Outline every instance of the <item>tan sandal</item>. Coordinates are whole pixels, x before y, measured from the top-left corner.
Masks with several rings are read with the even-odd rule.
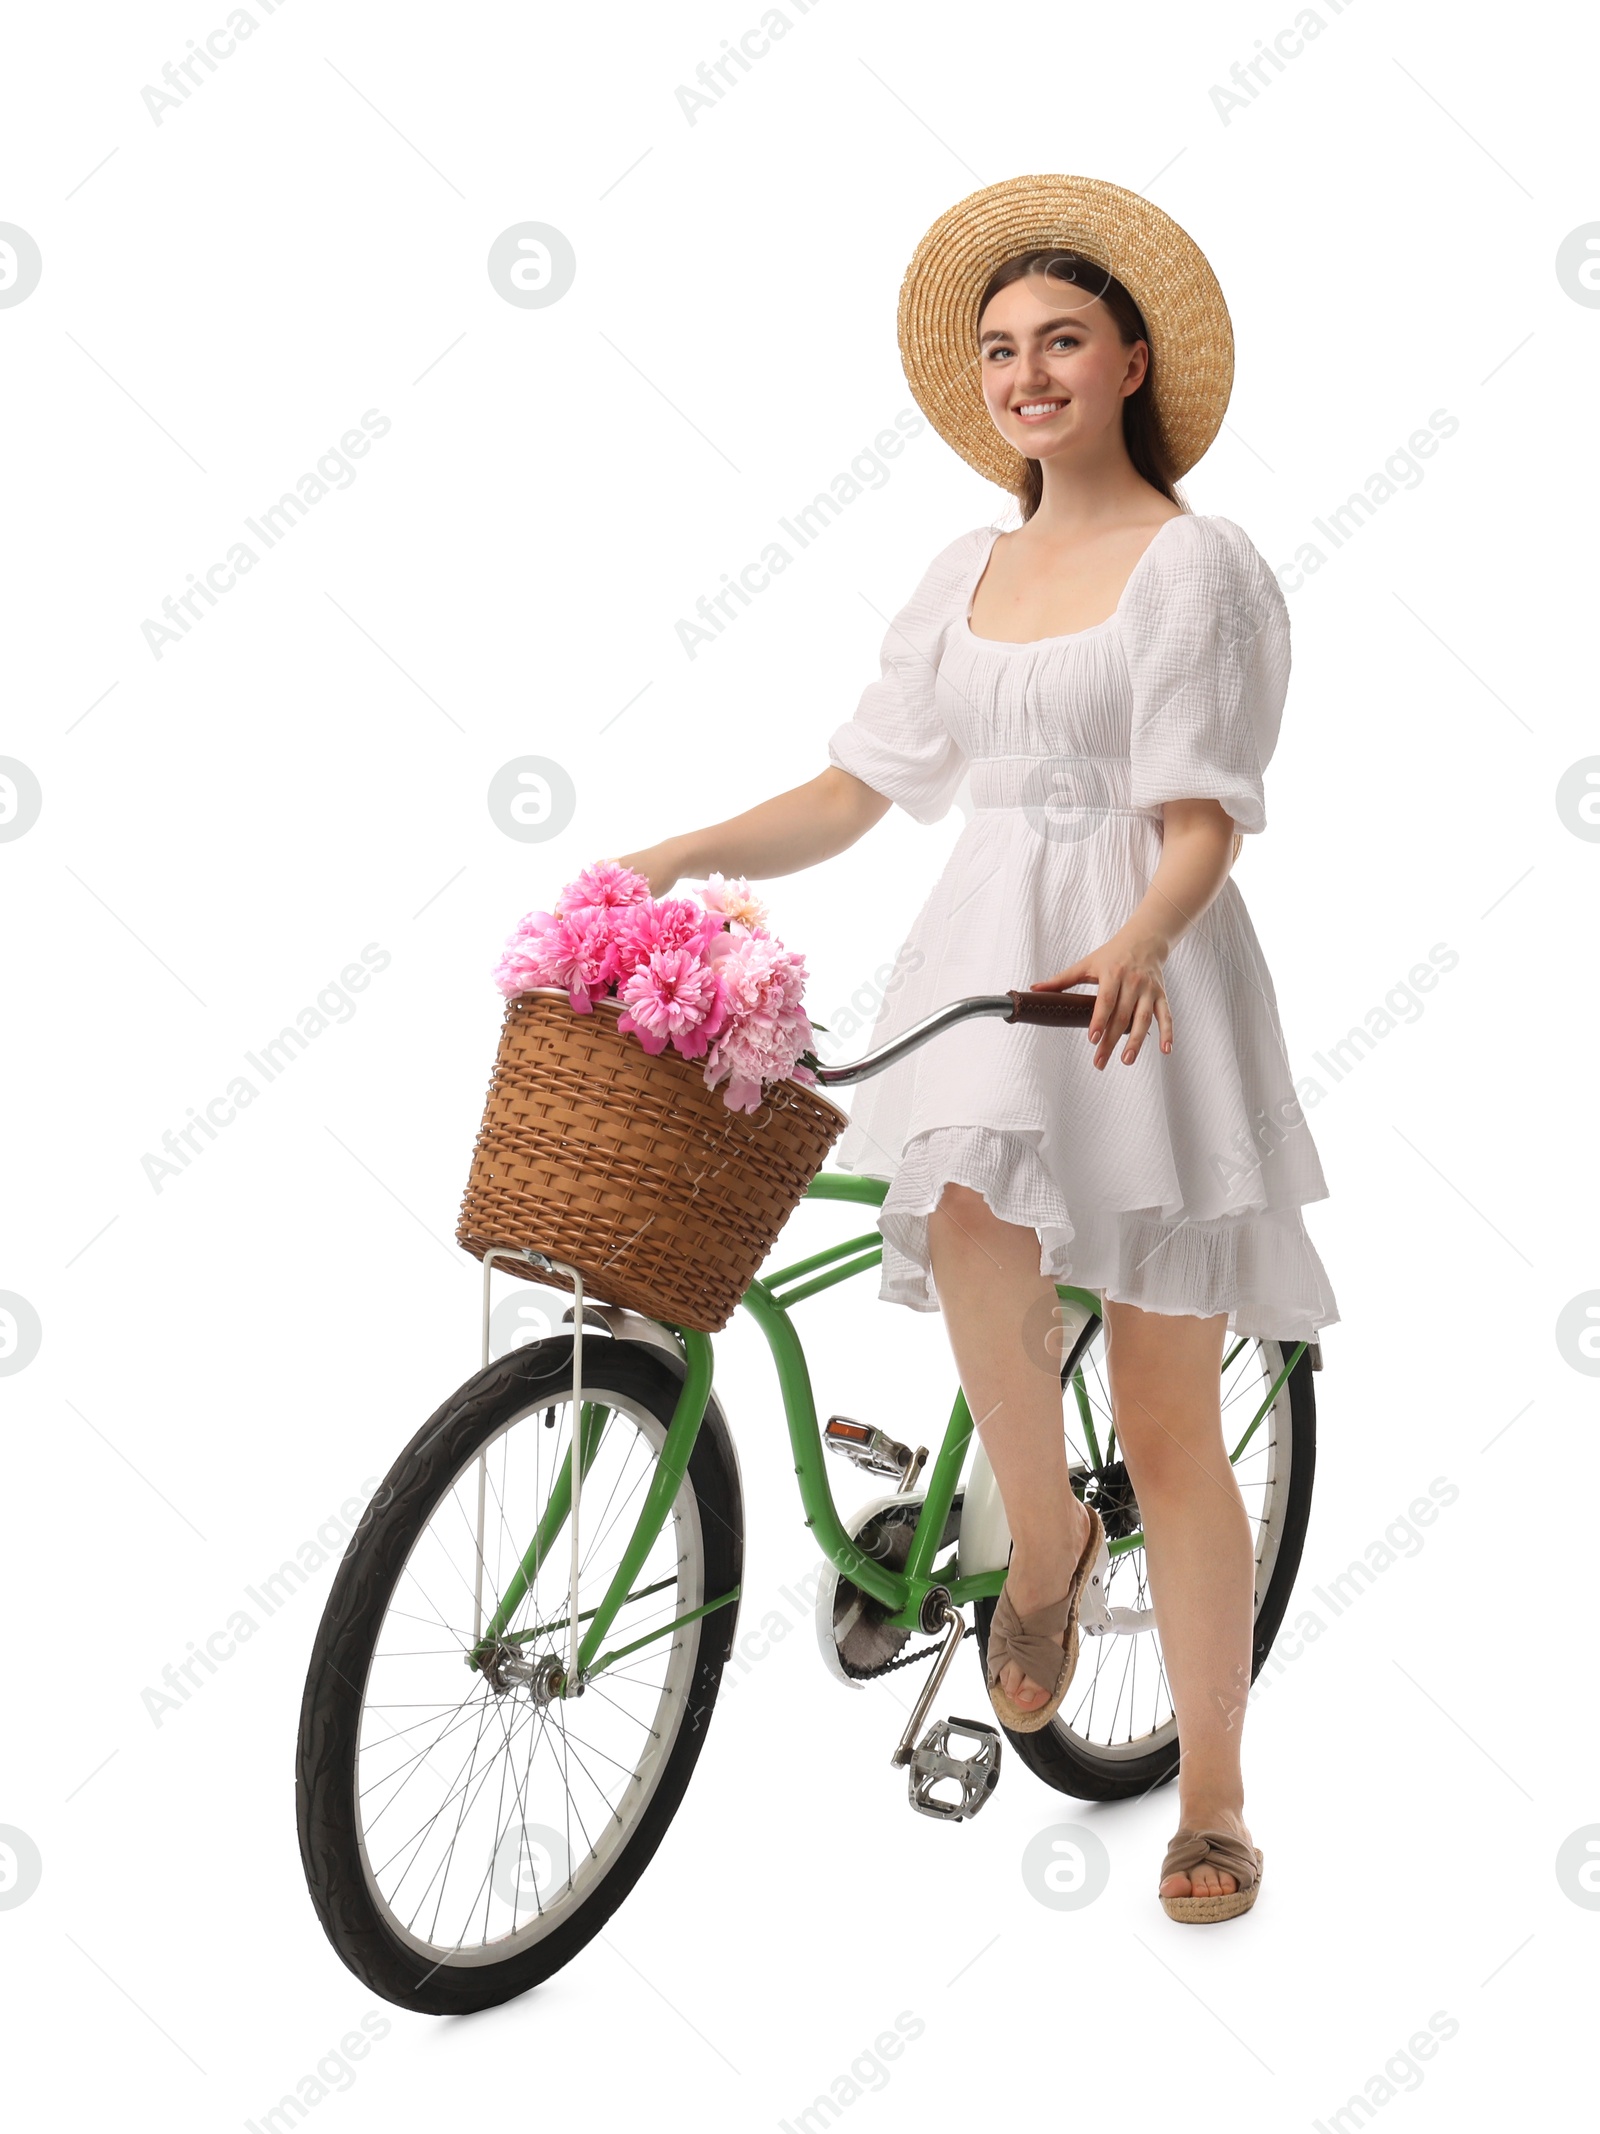
[[[986,1682],[991,1703],[1005,1727],[1012,1732],[1036,1732],[1054,1718],[1070,1685],[1079,1653],[1079,1612],[1083,1591],[1105,1541],[1103,1526],[1093,1507],[1087,1507],[1090,1530],[1067,1594],[1053,1602],[1022,1615],[1013,1605],[1008,1584],[1000,1590],[989,1633],[986,1660]],[[1032,1710],[1017,1705],[998,1683],[1005,1666],[1014,1661],[1034,1683],[1055,1682],[1048,1701]]]
[[[1235,1891],[1185,1896],[1160,1896],[1159,1900],[1168,1917],[1181,1922],[1213,1922],[1235,1917],[1251,1908],[1259,1892],[1265,1858],[1260,1848],[1248,1847],[1232,1833],[1220,1830],[1179,1828],[1167,1849],[1158,1878],[1158,1895],[1161,1883],[1176,1872],[1191,1875],[1203,1863],[1234,1877]]]

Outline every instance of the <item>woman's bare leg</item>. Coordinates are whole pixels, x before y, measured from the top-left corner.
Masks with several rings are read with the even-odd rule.
[[[1145,1551],[1164,1664],[1179,1726],[1179,1825],[1228,1829],[1250,1843],[1243,1817],[1241,1734],[1250,1681],[1254,1564],[1250,1521],[1222,1440],[1219,1375],[1227,1316],[1201,1317],[1161,1314],[1108,1299],[1104,1310],[1110,1383],[1118,1443],[1137,1497],[1145,1536]],[[1206,1865],[1162,1882],[1162,1896],[1210,1895],[1234,1890],[1234,1876]]]
[[[1055,1283],[1039,1274],[1040,1241],[1035,1229],[1001,1221],[978,1191],[952,1183],[928,1219],[930,1261],[942,1313],[963,1391],[999,1487],[1014,1545],[1008,1583],[1014,1606],[1026,1613],[1066,1594],[1089,1534],[1088,1515],[1070,1490],[1059,1373],[1036,1336],[1030,1345],[1024,1321],[1055,1300]],[[1009,1662],[999,1677],[1002,1688],[1024,1710],[1046,1703],[1054,1685],[1038,1685]]]

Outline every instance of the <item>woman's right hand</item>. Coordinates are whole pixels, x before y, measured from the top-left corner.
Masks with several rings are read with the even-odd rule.
[[[619,856],[616,863],[646,877],[652,897],[664,897],[685,873],[681,846],[678,840],[670,839],[635,853]]]

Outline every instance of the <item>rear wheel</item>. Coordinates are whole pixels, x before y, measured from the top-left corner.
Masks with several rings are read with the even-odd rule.
[[[336,1573],[307,1673],[297,1757],[297,1820],[307,1884],[324,1928],[344,1962],[373,1990],[407,2009],[464,2013],[517,1996],[567,1963],[603,1926],[650,1862],[683,1796],[702,1745],[735,1629],[736,1601],[616,1659],[573,1698],[549,1695],[539,1662],[567,1656],[571,1528],[563,1524],[484,1664],[467,1659],[526,1553],[572,1450],[571,1335],[524,1344],[461,1386],[402,1452],[360,1524]],[[676,1404],[684,1368],[664,1351],[586,1335],[583,1364],[585,1462],[580,1497],[580,1621],[603,1596],[630,1536]],[[602,1645],[611,1652],[738,1587],[742,1562],[742,1509],[736,1457],[716,1401],[710,1401],[668,1518]]]
[[[1064,1426],[1075,1494],[1099,1511],[1112,1552],[1108,1606],[1144,1617],[1144,1627],[1083,1637],[1071,1688],[1051,1724],[1031,1733],[1006,1732],[1020,1759],[1050,1786],[1083,1799],[1116,1799],[1144,1792],[1176,1774],[1179,1757],[1177,1728],[1154,1621],[1136,1496],[1117,1447],[1105,1361],[1103,1320],[1092,1314],[1062,1369]],[[1254,1534],[1256,1563],[1252,1679],[1259,1673],[1281,1624],[1295,1582],[1308,1521],[1315,1465],[1315,1414],[1312,1353],[1306,1348],[1251,1431],[1250,1426],[1297,1344],[1231,1335],[1225,1348],[1221,1389],[1223,1434]],[[984,1598],[975,1605],[976,1625],[983,1668],[996,1601]]]

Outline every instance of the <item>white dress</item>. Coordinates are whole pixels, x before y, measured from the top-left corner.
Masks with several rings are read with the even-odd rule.
[[[1288,614],[1277,582],[1244,532],[1227,519],[1186,514],[1164,521],[1133,571],[1114,616],[1087,630],[1018,644],[978,638],[966,618],[998,529],[977,527],[943,549],[885,635],[881,675],[829,740],[829,759],[928,824],[944,817],[965,774],[974,809],[902,946],[869,1042],[875,1048],[950,1000],[1033,985],[1094,950],[1126,924],[1162,855],[1162,801],[1212,796],[1246,834],[1265,829],[1263,774],[1276,743],[1289,669]],[[1332,1291],[1300,1210],[1328,1192],[1284,1048],[1273,983],[1233,877],[1173,946],[1162,971],[1174,1025],[1174,1051],[1163,1055],[1154,1023],[1132,1067],[1121,1064],[1119,1043],[1098,1072],[1086,1031],[970,1019],[854,1089],[850,1122],[830,1161],[890,1183],[878,1222],[884,1243],[879,1298],[935,1311],[926,1219],[949,1180],[978,1189],[1001,1218],[1038,1230],[1041,1273],[1164,1314],[1227,1314],[1232,1332],[1295,1340],[1339,1318]]]

